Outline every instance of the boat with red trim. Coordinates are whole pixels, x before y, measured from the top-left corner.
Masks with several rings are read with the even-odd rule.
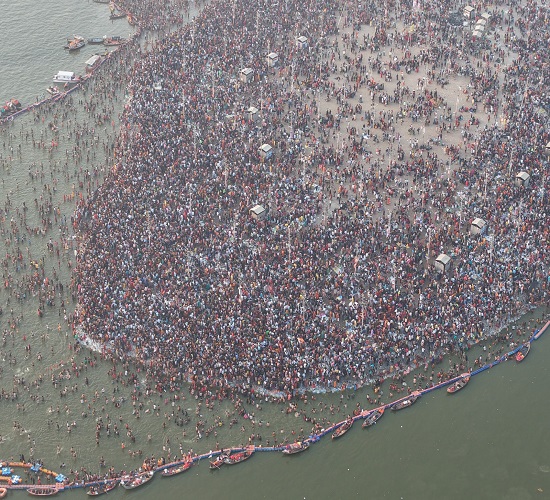
[[[371,426],[375,424],[383,415],[385,411],[385,407],[380,407],[382,408],[375,409],[368,413],[362,425],[362,428],[366,428]]]
[[[515,356],[516,361],[519,362],[523,361],[526,358],[530,351],[531,346],[530,342],[525,342],[522,346],[518,351]]]
[[[458,380],[452,384],[447,388],[447,393],[452,394],[453,394],[464,388],[469,382],[470,380],[470,373],[466,373],[461,375],[462,378]]]
[[[232,465],[240,463],[250,458],[254,452],[253,450],[248,449],[237,453],[234,453],[229,455],[224,458],[224,464],[228,465]]]
[[[188,470],[194,465],[194,461],[187,461],[182,464],[170,467],[163,469],[161,473],[162,477],[170,477],[179,474]]]
[[[353,425],[354,421],[352,418],[348,418],[343,424],[334,431],[332,435],[332,439],[336,439],[342,436],[351,429],[352,425]]]
[[[286,455],[290,455],[299,453],[304,451],[308,449],[310,445],[309,441],[304,441],[300,442],[301,441],[287,445],[282,451],[282,453]]]

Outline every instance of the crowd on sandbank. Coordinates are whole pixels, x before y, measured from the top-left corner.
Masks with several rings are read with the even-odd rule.
[[[415,10],[406,1],[384,16],[384,4],[340,5],[327,2],[241,2],[208,5],[194,22],[156,43],[154,49],[136,62],[131,75],[130,100],[117,150],[117,162],[103,186],[80,206],[75,223],[81,237],[75,285],[80,303],[74,329],[122,359],[136,358],[161,387],[170,388],[187,379],[193,390],[223,395],[230,386],[292,394],[299,390],[359,384],[433,360],[443,351],[461,351],[530,306],[547,302],[547,257],[548,163],[542,152],[549,138],[546,115],[539,110],[547,103],[548,68],[536,62],[548,52],[545,36],[546,9],[533,3],[493,9],[493,28],[504,35],[482,47],[446,23],[450,2]],[[472,108],[460,113],[441,97],[446,84],[458,75],[467,75]],[[468,234],[469,223],[477,215],[488,221],[489,235],[475,237]],[[430,262],[441,251],[452,255],[452,267],[439,275]],[[265,221],[252,220],[249,210],[256,202],[270,209]],[[530,172],[530,186],[518,185],[514,174],[520,169]],[[266,142],[276,150],[273,159],[263,158],[259,147]],[[391,16],[399,14],[399,25],[415,26],[414,32],[399,32]],[[434,141],[420,143],[415,132],[428,130]],[[309,46],[299,49],[295,36],[307,32]],[[251,67],[254,81],[241,81],[240,70]],[[277,53],[278,65],[270,68],[265,59],[269,52]],[[442,158],[431,148],[434,143],[446,144]],[[370,22],[377,27],[373,36],[360,33]],[[405,120],[409,126],[409,148],[403,147]],[[257,121],[247,111],[252,105],[261,112]],[[410,85],[418,69],[428,75]]]

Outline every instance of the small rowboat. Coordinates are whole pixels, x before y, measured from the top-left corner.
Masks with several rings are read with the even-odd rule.
[[[114,12],[110,14],[109,19],[112,20],[121,19],[126,17],[127,15],[126,13],[120,12]]]
[[[528,341],[527,343],[523,344],[519,351],[516,354],[515,358],[517,362],[520,362],[524,360],[530,352],[531,345]]]
[[[371,411],[366,417],[362,425],[362,428],[366,428],[371,426],[375,424],[383,415],[385,411],[385,407],[381,407],[381,408]]]
[[[343,424],[334,431],[332,435],[332,439],[336,439],[344,435],[346,432],[350,430],[353,424],[353,419],[347,419]]]
[[[96,45],[103,44],[104,40],[104,38],[102,37],[91,37],[93,38],[88,38],[87,43],[90,45]]]
[[[189,461],[180,465],[166,468],[160,473],[164,477],[169,477],[186,471],[194,465],[194,461]]]
[[[112,480],[114,481],[109,481],[99,485],[93,486],[87,491],[87,495],[92,496],[97,496],[108,493],[117,487],[119,480]]]
[[[57,494],[58,493],[58,489],[52,487],[38,486],[39,487],[35,487],[27,489],[28,494],[32,496],[52,496]]]
[[[244,450],[246,451],[239,452],[225,457],[224,460],[224,464],[228,465],[232,465],[240,463],[246,460],[251,457],[254,452],[251,450]]]
[[[296,454],[304,451],[308,449],[310,445],[311,444],[307,441],[302,441],[304,442],[298,442],[291,444],[287,445],[282,451],[283,454],[287,455]]]
[[[420,395],[418,392],[414,392],[407,398],[399,401],[391,407],[392,412],[393,411],[398,411],[407,408],[411,406],[419,399]]]
[[[209,468],[212,470],[216,470],[220,468],[225,462],[225,458],[229,456],[223,453],[222,453],[214,460],[210,462]]]
[[[449,394],[453,394],[464,388],[468,383],[470,380],[470,376],[468,373],[464,373],[466,374],[463,374],[461,379],[458,380],[452,384],[446,389]]]
[[[121,486],[126,489],[134,489],[145,484],[151,480],[154,476],[154,471],[148,471],[124,478],[120,482]]]

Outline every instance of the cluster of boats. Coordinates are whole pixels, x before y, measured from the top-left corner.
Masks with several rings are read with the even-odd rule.
[[[216,457],[213,461],[210,461],[210,469],[215,470],[219,469],[223,465],[234,465],[242,462],[250,458],[254,452],[253,448],[249,448],[235,453],[222,453]]]
[[[91,45],[117,46],[123,44],[125,41],[125,39],[119,36],[114,36],[110,37],[106,36],[100,37],[92,37],[87,39],[87,41],[84,37],[77,35],[73,35],[73,37],[68,39],[66,45],[65,43],[64,48],[70,52],[76,51],[84,47],[87,43]]]
[[[337,439],[349,431],[358,417],[363,419],[362,428],[367,428],[378,422],[388,408],[392,411],[398,411],[412,406],[422,395],[422,391],[415,391],[396,401],[372,410],[357,411],[354,417],[350,416],[336,427],[332,433],[332,439]],[[129,490],[137,488],[146,484],[154,478],[155,471],[144,466],[144,470],[118,478],[107,479],[96,483],[90,486],[87,492],[88,496],[98,496],[110,492],[119,485],[125,489]],[[210,470],[218,470],[224,465],[234,465],[247,460],[254,454],[255,448],[251,446],[244,449],[221,451],[209,464]],[[160,474],[164,477],[170,477],[185,472],[195,465],[195,461],[189,459],[181,463],[165,465],[159,461]],[[309,439],[289,444],[281,449],[283,455],[293,455],[307,450],[318,437],[310,437]],[[447,392],[452,395],[464,388],[470,381],[472,374],[465,372],[448,382]],[[53,496],[63,489],[52,485],[31,486],[26,491],[32,496]],[[531,343],[527,342],[508,354],[508,357],[513,358],[518,362],[523,361],[530,351]],[[0,491],[0,498],[2,498],[4,491]]]
[[[22,105],[21,104],[17,99],[13,98],[8,101],[7,101],[5,105],[0,108],[0,118],[5,118],[10,116],[16,113],[22,109]]]

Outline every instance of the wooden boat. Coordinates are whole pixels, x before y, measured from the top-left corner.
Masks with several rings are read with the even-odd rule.
[[[87,43],[90,45],[99,45],[104,43],[104,37],[91,37],[93,38],[88,38]]]
[[[309,441],[305,441],[301,442],[297,442],[292,444],[287,445],[282,451],[283,454],[287,455],[296,454],[304,451],[308,449],[310,445]]]
[[[446,389],[449,394],[453,394],[464,388],[468,383],[470,380],[470,375],[466,373],[461,376],[463,377],[452,384]]]
[[[125,40],[119,36],[108,37],[104,36],[106,37],[103,37],[103,45],[108,46],[117,46],[122,44],[126,41]]]
[[[134,489],[145,484],[151,480],[154,476],[154,471],[144,471],[146,472],[139,473],[135,475],[124,478],[119,482],[121,486],[126,489]]]
[[[528,342],[523,344],[519,351],[516,353],[515,358],[517,362],[520,362],[524,360],[530,352],[531,344]]]
[[[103,4],[108,4],[113,0],[92,0],[96,3]]]
[[[113,20],[125,18],[127,15],[126,13],[122,12],[112,12],[109,17],[109,19]]]
[[[246,460],[251,457],[254,452],[253,450],[244,450],[244,451],[232,454],[229,455],[224,458],[224,464],[228,465],[232,465],[240,463]]]
[[[32,496],[52,496],[57,494],[59,490],[54,487],[39,486],[27,489],[28,494]]]
[[[108,493],[117,487],[119,480],[110,481],[99,485],[93,486],[87,491],[87,495],[92,496],[97,496]]]
[[[348,431],[350,430],[354,422],[352,418],[346,420],[343,424],[334,431],[332,435],[332,439],[334,439],[338,438],[342,436]]]
[[[413,404],[419,399],[420,395],[418,392],[414,392],[407,398],[399,401],[391,407],[392,412],[393,411],[398,411],[409,407]]]
[[[225,462],[225,457],[229,456],[224,453],[222,453],[212,461],[210,461],[210,466],[208,467],[212,470],[216,470],[220,468]]]
[[[194,461],[189,461],[179,465],[175,466],[166,468],[167,469],[162,470],[161,475],[164,477],[169,477],[186,471],[194,465]]]
[[[385,407],[381,407],[381,408],[371,411],[366,417],[362,425],[362,428],[366,428],[371,426],[375,424],[383,415],[385,411]]]

